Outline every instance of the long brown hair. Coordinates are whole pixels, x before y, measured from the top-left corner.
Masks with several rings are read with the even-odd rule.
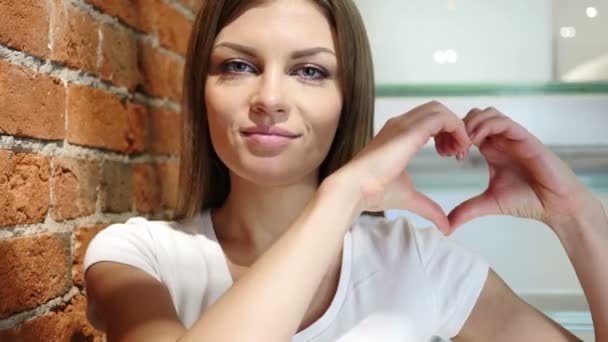
[[[229,172],[212,147],[207,118],[207,109],[204,101],[205,83],[208,72],[210,56],[215,39],[220,30],[239,15],[260,1],[246,0],[206,0],[198,13],[192,29],[184,74],[183,133],[180,154],[180,167],[177,205],[173,219],[189,219],[203,209],[221,207],[230,190]],[[320,166],[319,175],[319,182],[348,162],[364,147],[373,136],[374,88],[374,80],[371,53],[367,36],[362,19],[352,0],[311,0],[323,10],[335,32],[341,89],[343,96],[343,103],[337,131],[327,156]],[[383,216],[383,212],[366,214]]]

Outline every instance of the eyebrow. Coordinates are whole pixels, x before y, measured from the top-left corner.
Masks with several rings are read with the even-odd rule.
[[[291,58],[295,59],[309,56],[321,53],[327,53],[331,54],[335,56],[335,52],[330,49],[323,47],[316,47],[295,51],[291,54]],[[253,57],[257,57],[258,55],[254,49],[240,44],[228,42],[223,42],[218,44],[213,48],[225,47],[247,55]]]

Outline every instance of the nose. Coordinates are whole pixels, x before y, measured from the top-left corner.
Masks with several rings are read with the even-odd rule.
[[[272,119],[272,121],[281,121],[289,114],[290,106],[287,100],[286,86],[283,73],[278,68],[274,69],[267,68],[265,72],[261,74],[259,78],[252,96],[250,106],[253,113]]]

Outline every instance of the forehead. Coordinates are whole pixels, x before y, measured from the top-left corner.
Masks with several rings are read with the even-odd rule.
[[[333,29],[327,17],[319,5],[310,0],[272,0],[257,3],[253,5],[221,29],[215,41],[236,40],[245,44],[252,45],[266,41],[272,41],[285,47],[296,46],[322,46],[334,49]]]

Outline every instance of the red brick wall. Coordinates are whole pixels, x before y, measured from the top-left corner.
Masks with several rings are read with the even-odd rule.
[[[180,123],[181,76],[191,23],[200,0],[0,0],[0,341],[101,341],[104,337],[89,325],[85,317],[86,299],[82,270],[84,253],[89,242],[95,234],[112,223],[121,222],[132,216],[144,216],[154,219],[168,219],[175,207]]]

